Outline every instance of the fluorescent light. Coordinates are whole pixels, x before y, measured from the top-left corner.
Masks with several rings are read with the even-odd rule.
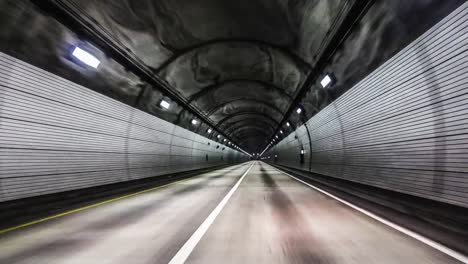
[[[327,75],[320,81],[322,82],[320,82],[323,88],[327,87],[332,81],[331,77],[328,75]]]
[[[199,122],[195,119],[192,119],[191,123],[194,125],[195,125]]]
[[[84,63],[94,68],[96,68],[99,66],[100,62],[97,58],[88,52],[78,47],[75,47],[74,52],[73,50],[72,55]]]
[[[160,105],[162,107],[166,109],[169,109],[170,105],[170,103],[164,100],[161,100]]]
[[[302,110],[301,108],[297,108],[296,113],[299,114],[303,111]]]
[[[290,123],[288,121],[286,124],[287,127],[290,127]]]
[[[212,131],[213,130],[209,128],[207,131],[207,132],[209,135]]]

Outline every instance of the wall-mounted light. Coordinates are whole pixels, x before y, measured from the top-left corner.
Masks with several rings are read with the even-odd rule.
[[[274,135],[276,136],[274,137],[278,139],[278,135]]]
[[[320,82],[321,86],[324,88],[328,87],[329,86],[333,85],[334,81],[334,80],[333,76],[327,74],[327,75],[324,76]]]
[[[288,122],[286,122],[286,126],[289,127],[290,127],[290,123]]]
[[[159,104],[162,108],[169,109],[170,105],[170,103],[164,100],[161,100],[160,104]]]
[[[301,114],[302,110],[300,107],[298,108],[297,108],[296,112],[297,114]]]
[[[198,123],[199,122],[195,119],[192,119],[191,121],[192,125],[197,125]]]
[[[283,131],[282,130],[278,131],[281,133],[279,134],[283,134]]]
[[[209,135],[212,131],[213,130],[209,128],[207,131],[207,132]]]
[[[304,149],[301,149],[300,153],[302,154],[300,155],[304,155],[305,152]]]
[[[221,136],[222,135],[217,135],[218,140]]]
[[[97,58],[90,53],[76,46],[72,53],[72,57],[73,56],[89,66],[96,68],[99,66],[100,62]]]

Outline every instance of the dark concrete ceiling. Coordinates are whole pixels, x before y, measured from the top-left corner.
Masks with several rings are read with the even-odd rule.
[[[342,94],[386,60],[463,2],[462,0],[387,1],[383,0],[367,1],[373,4],[363,17],[356,16],[356,25],[351,25],[346,19],[362,1],[344,0],[114,0],[0,0],[0,49],[85,86],[199,133],[212,126],[251,152],[260,152],[287,119],[292,126],[284,129],[285,135],[303,122],[298,115],[286,115],[294,107],[301,106],[304,110],[303,119],[309,118]],[[69,18],[57,17],[51,18],[48,8],[52,3],[74,12],[93,29],[110,40],[111,44],[122,48],[132,60],[140,62],[149,73],[165,83],[181,100],[172,102],[169,110],[159,108],[159,101],[163,98],[169,101],[173,98],[134,72],[127,62],[116,61],[110,52],[97,44],[101,39],[78,33],[76,25]],[[103,61],[97,71],[78,67],[66,59],[69,45],[85,46]],[[318,81],[309,77],[333,71],[338,80],[334,87],[326,91],[318,85]],[[318,65],[335,37],[345,37],[321,69]],[[194,117],[187,103],[210,121],[197,127],[190,126],[190,119]],[[341,32],[342,28],[350,28],[349,32]]]
[[[88,15],[139,58],[172,87],[191,103],[199,109],[215,124],[216,128],[231,136],[236,142],[245,141],[244,148],[250,143],[250,149],[256,149],[258,145],[263,145],[274,133],[314,64],[319,53],[326,43],[327,36],[346,13],[351,1],[340,0],[318,1],[309,0],[297,1],[245,0],[232,1],[228,0],[177,0],[107,1],[79,0],[74,2],[84,14]]]

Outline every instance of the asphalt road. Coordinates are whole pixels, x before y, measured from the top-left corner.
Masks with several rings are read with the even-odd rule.
[[[408,263],[462,263],[449,256],[421,242],[371,218],[295,180],[266,164],[259,162],[250,162],[207,173],[152,191],[0,235],[0,263],[45,263],[49,264],[62,263],[168,263],[183,252],[187,263]]]

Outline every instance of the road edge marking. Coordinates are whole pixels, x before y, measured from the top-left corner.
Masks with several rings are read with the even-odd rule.
[[[468,263],[468,257],[433,240],[408,229],[404,227],[398,225],[386,219],[366,210],[332,194],[313,185],[295,177],[288,173],[267,163],[266,164],[286,175],[314,189],[319,192],[336,200],[358,211],[363,214],[404,234],[425,244],[451,257],[464,263]]]
[[[172,182],[162,185],[147,189],[137,192],[114,198],[100,202],[75,209],[61,213],[50,216],[36,220],[4,229],[0,230],[0,235],[30,226],[50,220],[58,218],[83,211],[89,209],[128,198],[138,195],[156,190],[162,188],[167,187],[174,184],[179,183],[195,178],[197,175],[193,176],[176,181]],[[241,165],[242,164],[236,164]]]
[[[203,237],[222,210],[239,186],[243,180],[247,175],[250,171],[253,166],[257,162],[253,162],[249,168],[245,172],[232,188],[203,222],[192,235],[171,259],[169,264],[181,264],[185,262],[192,252],[197,245]]]

